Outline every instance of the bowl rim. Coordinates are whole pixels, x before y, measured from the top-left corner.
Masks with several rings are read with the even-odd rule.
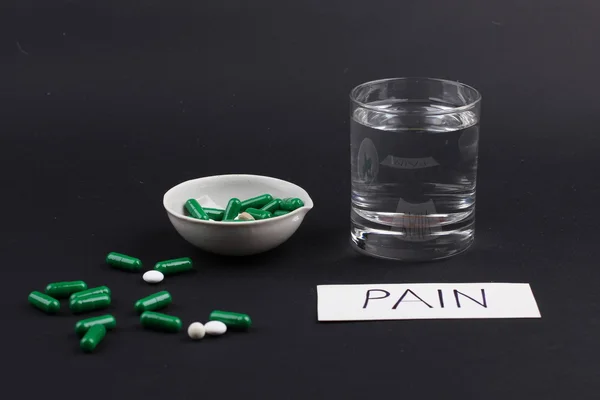
[[[167,212],[169,214],[176,218],[201,225],[230,226],[243,226],[263,224],[291,217],[303,211],[305,213],[309,211],[314,207],[314,203],[307,191],[298,185],[282,179],[268,176],[251,174],[222,174],[207,176],[191,179],[181,182],[167,190],[163,196],[163,206]],[[256,178],[273,181],[297,188],[305,194],[307,200],[303,206],[287,214],[262,220],[236,221],[235,223],[229,222],[209,220],[202,220],[190,217],[176,211],[167,206],[166,201],[170,193],[180,186],[188,185],[198,181],[210,178],[221,178],[219,177]]]

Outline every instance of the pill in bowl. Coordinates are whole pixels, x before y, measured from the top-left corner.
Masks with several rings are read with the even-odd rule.
[[[193,245],[205,251],[223,255],[239,256],[256,254],[270,250],[280,245],[290,238],[298,229],[307,213],[313,208],[313,201],[305,190],[294,184],[277,178],[255,175],[243,175],[232,174],[205,177],[182,182],[166,192],[163,198],[163,204],[170,221],[180,236]]]

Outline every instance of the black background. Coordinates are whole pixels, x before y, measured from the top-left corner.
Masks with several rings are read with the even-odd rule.
[[[67,399],[84,394],[90,399],[147,398],[357,399],[361,398],[464,399],[595,399],[600,388],[598,356],[600,327],[597,202],[600,188],[597,170],[600,72],[598,49],[600,3],[593,1],[426,1],[187,1],[84,1],[20,0],[10,23],[3,55],[1,156],[2,188],[3,348],[5,391],[20,400],[68,392]],[[430,264],[406,264],[360,257],[349,246],[349,168],[348,91],[363,81],[389,77],[419,75],[459,80],[478,88],[483,95],[476,243],[468,254]],[[258,257],[231,259],[201,253],[176,236],[162,207],[162,194],[176,183],[196,177],[225,173],[263,174],[291,181],[307,189],[316,204],[297,233],[280,248]],[[393,321],[319,324],[316,320],[316,284],[341,283],[480,282],[530,282],[544,318],[535,320]],[[138,256],[149,266],[161,259],[189,256],[196,260],[197,272],[166,279],[158,288],[170,290],[175,300],[167,312],[180,316],[185,324],[205,320],[213,308],[246,312],[254,318],[253,331],[193,342],[183,333],[172,335],[143,331],[131,306],[135,300],[158,289],[142,282],[140,275],[112,270],[103,263],[109,250]],[[58,316],[47,316],[27,304],[26,294],[53,281],[78,279],[111,287],[118,326],[92,355],[81,353],[72,327],[78,319],[64,307]]]

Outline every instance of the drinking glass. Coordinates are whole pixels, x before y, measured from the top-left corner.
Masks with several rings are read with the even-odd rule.
[[[473,243],[475,232],[476,183],[481,96],[476,89],[458,82],[432,78],[416,78],[407,77],[380,80],[364,83],[354,88],[350,93],[351,159],[351,241],[356,250],[371,256],[398,260],[423,261],[445,258],[461,253]]]

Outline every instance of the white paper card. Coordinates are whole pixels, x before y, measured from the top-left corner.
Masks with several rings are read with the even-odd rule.
[[[542,318],[529,284],[523,283],[462,283],[458,284],[438,283],[428,283],[426,284],[372,284],[350,285],[317,285],[318,303],[318,321],[396,320],[411,319],[449,319],[522,318]]]

